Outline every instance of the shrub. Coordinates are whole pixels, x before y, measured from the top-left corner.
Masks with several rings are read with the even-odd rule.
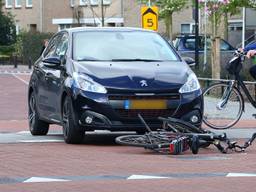
[[[14,23],[14,18],[10,13],[2,14],[4,13],[0,11],[0,45],[10,45],[14,43],[15,43],[16,39],[16,29]],[[0,5],[0,10],[1,8],[1,3]]]
[[[15,46],[13,45],[9,45],[11,46],[0,46],[0,55],[5,56],[11,56],[15,49]]]
[[[53,35],[50,33],[30,32],[22,32],[18,37],[15,48],[16,54],[23,57],[24,62],[28,64],[31,59],[32,64],[33,63],[40,57],[40,55],[43,45],[43,41],[44,39],[48,39]]]

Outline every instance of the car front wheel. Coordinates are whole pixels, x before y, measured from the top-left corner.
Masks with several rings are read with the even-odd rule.
[[[37,111],[36,103],[35,94],[32,92],[29,98],[29,118],[29,128],[32,135],[38,135],[36,136],[43,135],[47,135],[49,129],[49,125],[48,123],[43,121],[39,119],[39,115]]]
[[[69,144],[77,144],[81,143],[84,137],[84,132],[78,130],[78,121],[75,115],[73,108],[72,102],[70,98],[68,97],[66,97],[63,103],[62,110],[62,121],[63,127],[64,141]]]

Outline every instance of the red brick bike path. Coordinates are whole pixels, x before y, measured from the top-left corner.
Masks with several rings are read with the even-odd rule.
[[[119,181],[100,181],[92,182],[88,181],[84,182],[72,182],[50,183],[24,184],[6,185],[0,186],[0,190],[7,192],[72,192],[171,192],[214,192],[218,191],[229,192],[250,192],[254,191],[255,185],[255,178],[207,178],[205,179],[186,179],[180,180],[173,179],[163,180],[153,180]]]
[[[1,159],[0,170],[0,177],[28,177],[79,176],[119,175],[142,175],[167,174],[196,173],[241,173],[255,173],[256,146],[252,146],[245,154],[234,154],[223,155],[213,148],[200,150],[200,154],[195,156],[188,152],[184,155],[178,156],[158,155],[154,153],[145,151],[141,148],[118,146],[112,143],[100,142],[92,145],[88,144],[84,145],[67,145],[63,143],[53,144],[22,144],[0,145],[0,155]],[[202,191],[213,192],[222,190],[227,192],[242,191],[251,191],[255,185],[255,177],[241,178],[211,177],[207,178],[197,177],[179,178],[148,180],[138,180],[128,181],[124,179],[113,179],[99,180],[95,179],[89,180],[47,183],[19,184],[0,184],[0,191],[98,191],[181,191]],[[192,157],[214,157],[226,158],[226,159],[208,161],[210,160],[184,159]]]
[[[10,144],[0,144],[0,178],[40,177],[67,176],[79,176],[132,175],[136,174],[141,175],[177,174],[188,173],[192,174],[205,173],[256,173],[256,145],[254,145],[244,153],[238,154],[233,153],[227,155],[221,154],[214,148],[202,149],[198,155],[191,155],[191,152],[186,152],[185,155],[177,156],[160,155],[147,151],[142,148],[135,148],[116,145],[114,142],[114,137],[97,137],[81,145],[69,145],[62,143],[34,143],[26,144],[22,143]],[[212,192],[221,191],[230,192],[241,191],[245,192],[250,191],[254,191],[255,185],[255,177],[241,178],[211,177],[205,178],[201,177],[162,179],[145,180],[105,179],[99,180],[97,179],[76,181],[44,183],[18,183],[0,184],[0,192],[39,192],[43,191],[48,192],[63,192],[67,191],[82,192],[98,191],[107,192],[129,192],[133,191],[138,192],[160,191],[199,192]],[[27,119],[27,99],[26,97],[27,85],[18,78],[27,81],[29,76],[21,75],[17,77],[0,75],[0,132],[15,132],[28,130]],[[240,126],[246,128],[254,128],[254,121],[240,122]],[[204,160],[200,158],[212,158],[214,160]],[[58,129],[61,127],[56,126],[52,129]]]

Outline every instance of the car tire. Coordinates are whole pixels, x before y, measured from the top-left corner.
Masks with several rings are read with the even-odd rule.
[[[80,144],[83,140],[85,133],[82,131],[78,131],[79,127],[77,118],[74,112],[74,111],[71,99],[67,96],[64,100],[62,107],[62,123],[63,127],[64,141],[68,144]]]
[[[35,136],[46,135],[48,135],[47,134],[49,130],[49,123],[48,123],[44,121],[40,120],[39,115],[37,111],[36,100],[34,92],[33,91],[30,95],[29,100],[29,115],[28,113],[29,127],[30,133]]]

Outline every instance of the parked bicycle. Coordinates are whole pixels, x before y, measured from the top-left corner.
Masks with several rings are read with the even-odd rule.
[[[241,70],[243,62],[245,59],[245,53],[240,52],[236,51],[234,56],[225,67],[230,75],[234,76],[234,80],[230,80],[226,82],[217,83],[213,84],[207,88],[204,92],[204,111],[203,122],[210,127],[214,129],[227,129],[235,125],[239,120],[245,108],[245,99],[241,93],[241,89],[244,92],[248,100],[255,109],[256,107],[256,101],[252,98],[240,75]]]
[[[237,142],[231,142],[228,138],[227,140],[226,134],[217,134],[198,128],[193,125],[182,120],[171,118],[159,118],[163,123],[163,129],[161,129],[156,132],[152,132],[150,128],[144,120],[140,115],[138,115],[142,123],[144,124],[147,131],[144,135],[130,135],[120,136],[116,138],[116,142],[119,144],[138,147],[143,147],[146,149],[152,150],[160,153],[177,155],[182,153],[190,149],[193,154],[197,154],[200,148],[206,147],[212,144],[217,147],[217,149],[223,153],[226,153],[230,151],[242,152],[249,146],[250,146],[256,137],[256,132],[251,139],[246,142],[243,146],[238,145]]]

